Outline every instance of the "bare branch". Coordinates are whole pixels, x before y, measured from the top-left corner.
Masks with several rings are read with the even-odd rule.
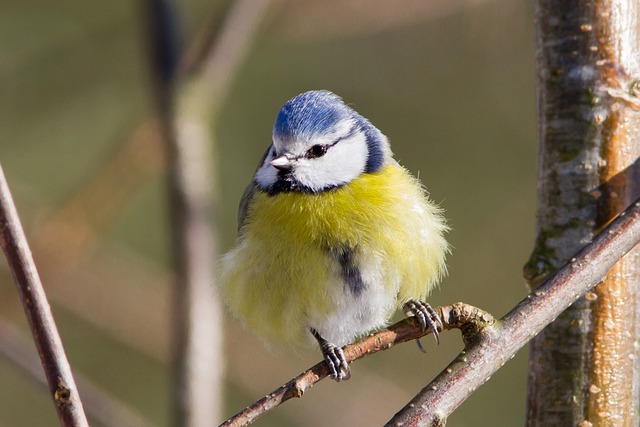
[[[292,398],[299,398],[316,383],[328,376],[329,370],[325,362],[320,362],[271,393],[243,410],[222,424],[225,427],[235,427],[249,425],[267,412]],[[407,318],[387,328],[378,331],[353,344],[348,345],[343,348],[345,357],[349,363],[380,351],[386,350],[398,344],[420,338],[426,335],[422,330],[418,322],[413,318]],[[472,339],[478,332],[494,323],[493,317],[488,313],[467,304],[459,303],[436,308],[443,322],[443,331],[456,328],[461,329],[465,340]]]
[[[204,100],[213,107],[223,100],[242,61],[248,53],[257,32],[265,16],[269,6],[273,0],[235,0],[215,41],[201,63],[196,67],[199,89]],[[184,63],[188,63],[185,59]]]
[[[222,398],[222,307],[215,293],[215,266],[217,237],[212,216],[215,212],[215,189],[211,126],[211,122],[241,61],[246,55],[254,35],[269,4],[269,0],[238,0],[233,3],[220,32],[199,65],[188,74],[177,65],[175,21],[169,0],[151,0],[149,10],[154,70],[156,79],[157,106],[163,130],[163,144],[169,155],[169,191],[171,207],[174,258],[176,262],[177,280],[175,294],[175,351],[174,423],[181,426],[197,426],[211,424],[219,415]],[[194,66],[192,62],[184,60],[189,66]]]
[[[535,247],[525,270],[525,278],[533,289],[564,263],[603,226],[640,195],[640,106],[637,80],[640,73],[640,4],[635,0],[535,0],[533,4],[535,28],[536,90],[538,110],[538,194]],[[607,274],[607,280],[596,287],[588,298],[579,299],[530,343],[526,417],[525,426],[532,427],[555,425],[639,425],[640,377],[640,350],[637,331],[640,327],[640,294],[636,291],[640,277],[640,247],[629,254]]]
[[[467,342],[467,348],[442,372],[398,413],[386,426],[432,426],[443,425],[447,418],[468,396],[485,382],[521,348],[577,299],[603,280],[611,267],[640,242],[640,198],[615,219],[565,265],[528,296],[491,328],[484,328],[470,347]]]
[[[7,260],[16,284],[47,379],[52,399],[62,426],[88,426],[88,424],[78,392],[43,288],[13,201],[2,167],[0,165],[0,244]]]
[[[95,171],[69,199],[55,209],[52,214],[44,218],[33,244],[36,253],[44,253],[41,270],[58,274],[65,272],[77,261],[79,254],[84,253],[94,245],[100,232],[113,222],[122,206],[127,205],[137,193],[139,187],[166,168],[165,150],[158,149],[157,143],[164,124],[159,122],[157,114],[149,114],[143,117],[114,151],[109,159],[98,167]],[[213,18],[202,28],[188,51],[180,60],[177,71],[177,79],[185,79],[206,67],[210,75],[207,79],[219,78],[217,82],[207,84],[215,86],[211,91],[203,94],[203,101],[217,105],[221,102],[242,60],[248,52],[256,29],[267,11],[267,6],[275,0],[242,0],[234,3],[218,39],[210,40],[216,34],[213,30]],[[64,252],[60,248],[61,242],[65,243]],[[221,71],[214,71],[219,66]]]

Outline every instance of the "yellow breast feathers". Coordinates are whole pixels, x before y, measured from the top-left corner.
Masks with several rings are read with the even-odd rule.
[[[395,300],[395,307],[409,299],[424,299],[445,271],[444,260],[448,247],[442,235],[446,227],[438,207],[429,201],[421,184],[399,165],[392,164],[375,173],[362,175],[342,187],[315,194],[293,192],[279,193],[272,196],[258,190],[250,203],[245,224],[237,246],[223,260],[221,280],[222,293],[234,313],[267,342],[278,342],[292,344],[308,342],[308,326],[312,320],[330,315],[339,308],[338,300],[342,292],[348,292],[334,254],[344,250],[352,254],[355,267],[367,272],[364,287],[384,287]]]

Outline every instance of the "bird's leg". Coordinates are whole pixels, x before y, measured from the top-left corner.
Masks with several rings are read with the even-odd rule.
[[[433,334],[437,344],[439,344],[439,333],[438,329],[443,327],[442,321],[436,311],[427,303],[417,300],[410,300],[403,306],[404,313],[408,316],[415,316],[421,325],[423,332],[431,331]],[[416,340],[418,346],[423,353],[425,351],[419,340]]]
[[[341,348],[329,342],[321,336],[317,330],[310,328],[311,333],[317,341],[323,354],[324,358],[328,365],[330,370],[330,377],[336,381],[347,380],[351,377],[350,369],[343,352]]]

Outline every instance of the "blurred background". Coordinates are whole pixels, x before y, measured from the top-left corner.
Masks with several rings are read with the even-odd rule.
[[[532,2],[517,0],[348,1],[280,0],[272,1],[212,118],[220,254],[234,245],[238,201],[270,139],[273,120],[282,103],[302,91],[325,88],[335,92],[389,136],[396,158],[424,182],[433,199],[444,208],[452,230],[448,236],[454,250],[448,260],[449,275],[429,301],[434,306],[464,301],[501,317],[527,293],[521,270],[534,244],[536,145]],[[74,372],[129,408],[132,421],[138,417],[155,426],[170,426],[172,261],[165,165],[149,120],[154,101],[147,50],[149,36],[141,3],[119,0],[105,2],[5,0],[0,17],[0,158],[18,207]],[[438,348],[431,338],[423,339],[427,355],[409,343],[355,363],[352,380],[339,384],[324,380],[299,400],[286,403],[256,423],[261,426],[382,425],[463,349],[459,332],[446,332]],[[0,340],[4,343],[0,363],[0,426],[50,426],[58,423],[46,389],[16,364],[36,354],[6,262],[0,262]],[[225,419],[321,359],[318,351],[270,351],[227,316],[225,323]],[[524,415],[527,359],[524,349],[450,417],[448,426],[520,426]],[[203,27],[222,25],[231,1],[184,0],[176,4],[187,47]]]

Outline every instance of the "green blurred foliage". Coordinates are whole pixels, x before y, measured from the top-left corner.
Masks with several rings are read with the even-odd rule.
[[[219,185],[220,251],[226,251],[233,245],[237,203],[270,139],[272,121],[282,103],[301,91],[323,88],[336,92],[389,136],[397,159],[422,179],[433,198],[442,205],[452,228],[449,237],[454,249],[448,261],[450,274],[430,301],[434,306],[463,300],[501,316],[526,294],[521,269],[533,245],[536,147],[532,11],[525,1],[488,0],[440,17],[377,31],[349,35],[305,36],[281,30],[288,25],[281,8],[275,8],[233,84],[215,123]],[[144,25],[141,8],[127,1],[89,3],[69,0],[53,3],[9,0],[0,15],[0,157],[28,231],[34,239],[38,223],[82,186],[123,141],[151,107]],[[144,415],[155,425],[168,425],[169,373],[167,339],[155,355],[118,338],[128,330],[107,332],[68,306],[59,309],[54,297],[54,309],[73,367]],[[391,417],[393,412],[376,413],[376,405],[357,394],[370,375],[395,386],[402,394],[376,397],[397,409],[445,366],[462,347],[457,333],[446,333],[440,348],[425,340],[426,357],[409,344],[355,364],[353,380],[345,384],[322,383],[302,399],[275,411],[257,425],[303,425],[299,414],[338,411],[346,404],[355,410],[371,412],[379,425]],[[168,277],[169,245],[164,176],[153,176],[139,187],[103,232],[100,248],[84,255],[82,269],[103,261],[104,247]],[[527,356],[523,350],[449,418],[449,426],[509,426],[523,422]],[[53,425],[56,419],[45,392],[0,357],[1,390],[0,425]],[[249,333],[229,337],[227,347],[242,343],[252,350],[252,358],[263,358],[276,380],[255,392],[229,374],[227,416],[265,394],[319,358],[315,352],[301,352],[300,358],[269,354]],[[221,13],[228,2],[210,4],[200,0],[179,2],[186,40],[190,40],[213,7]],[[3,262],[0,272],[0,309],[3,317],[24,326],[15,290]],[[131,290],[113,274],[98,286],[126,296]],[[167,310],[136,300],[142,318],[158,316],[166,320]],[[63,279],[82,292],[84,279],[94,271],[66,274]],[[172,329],[159,326],[148,333],[167,337]],[[235,352],[229,361],[231,373],[241,357]],[[116,317],[121,307],[105,299]],[[119,274],[126,276],[129,271],[126,265]]]

